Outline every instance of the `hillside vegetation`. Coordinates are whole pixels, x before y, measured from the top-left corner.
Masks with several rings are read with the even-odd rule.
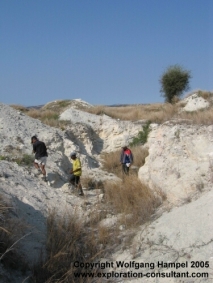
[[[210,103],[210,107],[208,109],[189,112],[185,111],[181,111],[185,104],[184,100],[181,100],[174,104],[168,103],[141,104],[122,106],[116,107],[112,107],[100,105],[96,106],[84,105],[73,100],[60,100],[46,104],[40,109],[28,108],[18,105],[10,105],[18,110],[23,112],[33,118],[40,119],[44,123],[51,126],[56,127],[63,129],[65,128],[66,122],[58,120],[61,113],[68,108],[71,107],[87,112],[97,115],[101,115],[105,114],[112,118],[117,119],[131,121],[146,120],[151,122],[160,124],[172,119],[178,119],[187,120],[191,123],[208,125],[213,123],[213,93],[208,91],[197,91],[198,95],[206,100]],[[190,96],[191,94],[187,95]]]

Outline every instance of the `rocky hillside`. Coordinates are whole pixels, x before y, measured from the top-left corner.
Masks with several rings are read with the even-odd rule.
[[[105,188],[101,187],[91,190],[84,185],[85,198],[81,198],[69,190],[68,183],[70,164],[69,155],[71,151],[76,150],[82,162],[84,176],[97,181],[106,182],[108,187],[112,184],[118,184],[119,178],[114,175],[103,170],[101,165],[102,161],[100,154],[111,152],[130,142],[142,128],[145,122],[141,121],[134,122],[117,120],[105,115],[98,116],[79,109],[80,99],[73,105],[63,104],[66,109],[60,113],[60,119],[67,122],[64,130],[48,126],[37,119],[33,119],[25,114],[6,105],[0,103],[0,194],[9,208],[9,218],[19,229],[19,238],[12,241],[22,259],[26,259],[32,265],[39,257],[42,251],[44,259],[46,254],[47,218],[51,210],[55,212],[56,217],[74,215],[77,220],[79,216],[86,229],[103,236],[106,232],[101,223],[107,223],[110,230],[111,236],[104,236],[104,240],[101,244],[97,243],[99,258],[103,263],[112,262],[111,267],[107,267],[106,272],[144,272],[195,272],[208,272],[209,276],[208,280],[200,277],[194,278],[157,278],[145,276],[142,281],[136,276],[122,278],[110,278],[111,282],[211,282],[213,263],[212,209],[213,157],[213,125],[196,125],[187,121],[178,119],[161,124],[151,124],[151,130],[146,147],[150,151],[145,163],[139,170],[137,178],[144,184],[161,200],[161,204],[155,212],[143,225],[130,228],[124,222],[120,223],[120,219],[131,219],[131,213],[124,216],[120,213],[116,214],[105,200]],[[49,183],[43,182],[32,167],[33,158],[30,137],[35,134],[47,145],[49,154],[47,168]],[[25,283],[32,274],[32,269],[27,269],[24,274],[19,270],[13,270],[2,261],[0,268],[1,282]],[[112,237],[119,240],[111,246],[111,250],[102,255],[104,245],[109,250],[106,239]],[[171,263],[183,264],[180,268],[165,265]],[[116,266],[118,261],[124,261],[125,266],[121,267]],[[54,102],[43,107],[59,107]],[[185,102],[190,109],[189,103],[194,103],[194,99],[189,99]],[[193,261],[198,262],[195,268],[191,266]],[[83,102],[82,109],[90,106]],[[2,221],[6,217],[0,210]],[[140,269],[136,268],[135,263],[141,264]],[[165,262],[164,266],[157,264],[161,261]],[[5,254],[0,251],[2,260]],[[203,267],[202,262],[209,264]],[[43,279],[37,282],[48,282]],[[186,262],[188,266],[183,267]],[[141,266],[146,263],[145,267]]]

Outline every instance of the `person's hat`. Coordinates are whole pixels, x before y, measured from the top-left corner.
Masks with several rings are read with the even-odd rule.
[[[76,152],[71,152],[70,155],[70,157],[75,156],[76,156]]]

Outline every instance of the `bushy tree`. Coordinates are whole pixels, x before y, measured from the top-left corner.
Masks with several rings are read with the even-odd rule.
[[[183,92],[183,91],[187,91],[189,88],[189,80],[191,77],[190,71],[186,70],[182,67],[178,65],[172,65],[174,66],[169,66],[165,72],[163,74],[160,79],[162,96],[164,97],[166,102],[173,103],[175,99],[175,98],[180,97]]]

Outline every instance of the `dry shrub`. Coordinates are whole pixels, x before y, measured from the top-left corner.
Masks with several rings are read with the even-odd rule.
[[[95,230],[82,223],[78,216],[66,214],[65,216],[57,217],[54,212],[51,212],[48,217],[47,222],[47,242],[46,247],[47,253],[47,257],[35,265],[32,278],[33,282],[39,283],[66,282],[66,283],[71,282],[94,282],[92,278],[76,278],[74,274],[76,272],[81,273],[90,271],[95,273],[98,269],[88,270],[82,266],[80,267],[74,266],[74,262],[78,262],[83,264],[86,263],[98,262],[98,260],[105,255],[105,249],[103,245],[108,244],[109,240],[112,236],[109,231],[103,228]],[[100,244],[102,244],[102,248],[100,250]]]
[[[105,185],[105,197],[106,201],[110,203],[115,214],[120,213],[124,214],[121,220],[127,227],[131,226],[137,226],[144,223],[149,220],[153,214],[155,210],[161,203],[161,198],[146,186],[139,181],[138,179],[133,176],[126,176],[123,182],[118,182],[109,184],[109,183]]]

